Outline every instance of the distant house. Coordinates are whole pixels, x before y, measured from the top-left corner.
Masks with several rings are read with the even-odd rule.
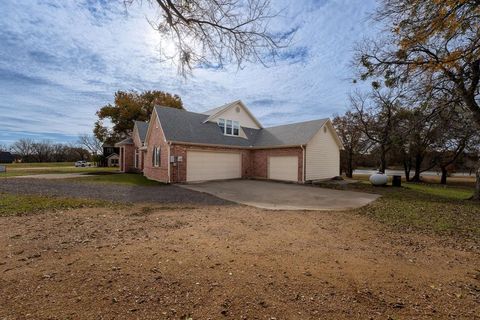
[[[0,163],[13,163],[15,159],[14,155],[13,155],[9,152],[4,151],[0,151]]]
[[[124,172],[143,172],[145,156],[147,149],[145,144],[145,140],[148,129],[148,122],[134,121],[134,126],[131,137],[129,137],[118,143],[114,146],[120,148],[120,170]],[[134,161],[125,161],[131,159]]]
[[[105,160],[104,161],[103,166],[114,167],[119,166],[119,148],[108,144],[104,144],[102,147],[103,151],[103,156]]]
[[[228,179],[266,179],[304,183],[308,181],[331,178],[340,175],[340,151],[343,147],[339,138],[329,119],[322,119],[265,128],[261,124],[241,101],[236,101],[200,114],[183,110],[156,106],[148,123],[136,122],[132,136],[116,144],[120,149],[120,168],[122,172],[142,171],[147,178],[168,183],[189,182]]]

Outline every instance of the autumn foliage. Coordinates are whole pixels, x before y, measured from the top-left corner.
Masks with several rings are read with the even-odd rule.
[[[145,91],[141,93],[133,91],[128,92],[124,91],[117,91],[115,94],[114,103],[103,106],[97,113],[98,119],[95,124],[94,131],[95,136],[101,141],[108,144],[113,144],[127,137],[132,131],[134,125],[134,121],[148,121],[152,113],[154,106],[170,107],[172,108],[183,109],[183,104],[181,99],[178,95],[174,95],[161,91]],[[111,123],[111,128],[104,124],[105,119]]]

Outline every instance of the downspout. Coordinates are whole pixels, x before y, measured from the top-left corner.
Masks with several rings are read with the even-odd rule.
[[[305,170],[306,166],[306,156],[305,154],[306,150],[304,146],[305,145],[301,145],[303,158],[303,163],[302,172],[303,178],[303,182],[305,185],[306,174]]]
[[[171,152],[171,143],[169,142],[167,142],[168,146],[168,150],[167,155],[168,153],[168,165],[167,170],[168,178],[168,182],[166,183],[170,184],[171,182],[171,174],[170,176],[171,168],[170,170],[171,164],[170,160]]]

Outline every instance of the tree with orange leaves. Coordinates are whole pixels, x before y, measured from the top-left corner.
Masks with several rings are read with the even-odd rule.
[[[374,76],[381,76],[385,78],[386,83],[394,84],[399,83],[408,83],[414,85],[416,89],[435,95],[447,95],[451,101],[460,102],[463,107],[463,112],[469,112],[475,123],[480,129],[480,94],[479,90],[480,76],[480,0],[384,0],[374,17],[377,21],[385,25],[387,37],[382,40],[367,41],[358,48],[356,59],[361,66],[361,78],[365,79]],[[480,167],[477,172],[476,191],[473,199],[480,200]]]

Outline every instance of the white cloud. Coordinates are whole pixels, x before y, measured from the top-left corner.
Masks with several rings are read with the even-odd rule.
[[[69,1],[52,1],[6,2],[0,4],[3,15],[0,25],[0,133],[20,136],[22,132],[28,133],[64,135],[68,138],[83,132],[89,132],[95,119],[95,111],[102,105],[111,101],[116,90],[134,89],[139,90],[158,89],[180,94],[187,108],[193,111],[201,111],[237,99],[243,99],[266,126],[329,116],[344,109],[348,104],[347,94],[351,87],[352,72],[349,68],[354,41],[361,39],[371,27],[365,17],[374,7],[374,0],[362,1],[343,0],[299,1],[275,1],[275,9],[283,9],[271,26],[276,30],[299,27],[290,50],[291,60],[282,60],[270,68],[249,64],[239,71],[233,66],[221,71],[202,69],[194,70],[193,76],[185,80],[177,74],[176,67],[169,62],[160,62],[160,38],[148,23],[146,17],[154,17],[157,13],[146,5],[141,8],[133,7],[126,13],[121,2]]]

